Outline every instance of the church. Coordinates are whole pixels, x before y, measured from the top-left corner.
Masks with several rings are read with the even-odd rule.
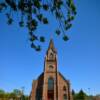
[[[43,71],[37,79],[38,80],[33,80],[31,93],[30,94],[30,100],[73,100],[70,87],[70,83],[68,79],[67,81],[64,76],[59,72],[58,73],[57,66],[57,52],[54,46],[53,40],[51,38],[49,45],[48,50],[47,50],[44,62],[44,69]]]

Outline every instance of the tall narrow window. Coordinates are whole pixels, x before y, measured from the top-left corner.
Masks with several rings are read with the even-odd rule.
[[[67,95],[65,93],[63,96],[63,100],[67,100]]]
[[[53,78],[49,78],[48,81],[48,100],[54,100],[54,79]]]
[[[53,78],[49,78],[48,81],[48,90],[53,90],[54,88],[54,79]]]
[[[50,60],[54,59],[53,58],[53,53],[50,53]]]
[[[66,92],[66,86],[64,86],[63,89],[64,92]]]

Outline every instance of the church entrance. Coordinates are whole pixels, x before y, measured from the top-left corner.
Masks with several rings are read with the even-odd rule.
[[[47,93],[48,97],[48,100],[54,100],[54,79],[53,78],[49,78],[48,81],[48,95]]]
[[[48,91],[48,100],[54,100],[54,91]]]

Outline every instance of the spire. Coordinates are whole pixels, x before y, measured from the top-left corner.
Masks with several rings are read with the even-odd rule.
[[[49,48],[54,48],[54,44],[52,39],[50,39],[49,46]]]
[[[52,39],[50,39],[48,50],[51,49],[55,52],[56,52],[56,50],[54,46],[54,43]]]
[[[54,46],[53,40],[51,38],[49,44],[49,45],[46,55],[46,60],[50,61],[48,60],[52,61],[51,60],[53,61],[54,60],[55,62],[56,58],[57,52]]]

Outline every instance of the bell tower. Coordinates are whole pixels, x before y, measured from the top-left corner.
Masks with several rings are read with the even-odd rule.
[[[45,58],[44,71],[46,73],[52,73],[50,72],[54,73],[57,72],[57,54],[56,50],[54,46],[53,40],[51,38],[49,45]]]
[[[49,45],[45,58],[44,67],[44,78],[43,93],[43,99],[41,100],[57,100],[57,52],[54,46],[53,40],[51,38]]]

